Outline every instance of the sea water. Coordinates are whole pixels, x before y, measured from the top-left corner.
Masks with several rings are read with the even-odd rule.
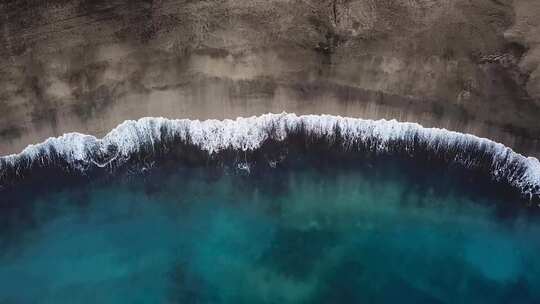
[[[443,172],[431,172],[395,164],[379,165],[329,164],[314,167],[313,163],[258,171],[240,166],[218,169],[201,166],[167,166],[146,171],[55,187],[33,194],[32,187],[27,187],[22,199],[2,209],[0,237],[0,303],[359,303],[540,303],[540,220],[485,189],[470,192],[461,178],[453,178]]]

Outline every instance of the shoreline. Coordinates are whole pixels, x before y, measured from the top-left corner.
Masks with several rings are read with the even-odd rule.
[[[51,137],[57,137],[74,132],[102,137],[126,120],[136,120],[146,117],[165,117],[169,119],[191,119],[196,120],[219,119],[233,119],[260,115],[264,113],[295,113],[299,115],[332,115],[370,120],[396,120],[403,123],[417,123],[427,128],[439,128],[489,139],[503,144],[524,155],[540,158],[540,139],[532,138],[518,129],[507,129],[497,125],[490,125],[485,122],[460,118],[453,115],[444,114],[439,116],[419,106],[402,107],[371,100],[367,101],[355,100],[344,101],[329,92],[325,92],[309,102],[291,97],[292,91],[284,89],[270,99],[257,100],[233,99],[225,97],[219,98],[220,90],[209,93],[215,98],[207,98],[208,93],[205,93],[205,101],[201,103],[199,98],[186,98],[179,101],[174,98],[161,98],[157,96],[150,98],[139,96],[121,99],[109,106],[107,110],[99,116],[83,119],[68,112],[57,114],[54,124],[37,124],[26,122],[27,127],[23,133],[0,141],[0,156],[19,153],[29,145],[40,143]],[[178,92],[173,97],[179,97]]]
[[[518,190],[531,202],[540,199],[540,162],[535,157],[526,157],[499,143],[472,135],[454,132],[443,129],[426,128],[416,123],[403,123],[392,120],[367,120],[327,115],[300,115],[283,113],[248,117],[234,120],[172,120],[156,117],[125,121],[100,139],[93,136],[76,133],[69,133],[36,145],[29,145],[22,153],[0,157],[0,176],[5,183],[13,183],[37,169],[60,169],[75,172],[103,172],[131,166],[146,166],[145,162],[168,155],[186,160],[201,158],[200,151],[207,155],[198,161],[214,157],[227,159],[241,151],[250,155],[244,162],[249,169],[250,157],[261,158],[261,149],[269,149],[274,152],[298,146],[309,152],[313,146],[324,151],[358,152],[359,157],[376,157],[393,156],[448,165],[454,164],[463,169],[483,174],[495,181],[501,182]],[[273,166],[263,153],[268,165]],[[282,158],[281,151],[275,157]]]

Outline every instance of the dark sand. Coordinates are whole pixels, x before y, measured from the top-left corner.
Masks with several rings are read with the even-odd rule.
[[[75,131],[102,136],[124,120],[150,116],[162,116],[172,118],[232,118],[272,112],[321,113],[375,119],[383,118],[417,122],[427,126],[441,127],[491,138],[528,155],[540,156],[540,17],[540,2],[535,0],[496,1],[484,0],[332,1],[316,0],[140,1],[28,1],[4,1],[0,6],[0,155],[19,152],[27,145],[68,132]]]

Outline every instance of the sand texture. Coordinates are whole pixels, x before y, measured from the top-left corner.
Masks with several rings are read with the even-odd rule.
[[[18,152],[29,144],[68,132],[79,132],[102,136],[125,120],[149,116],[176,118],[219,119],[286,111],[301,114],[331,114],[370,119],[382,118],[416,122],[428,127],[439,127],[491,138],[527,155],[540,156],[540,1],[534,0],[318,0],[284,0],[150,1],[128,0],[92,1],[39,0],[8,1],[0,3],[0,155]]]

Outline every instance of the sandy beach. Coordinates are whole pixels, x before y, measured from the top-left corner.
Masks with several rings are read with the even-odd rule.
[[[18,2],[7,2],[0,5],[3,21],[0,43],[0,155],[20,152],[25,146],[68,132],[78,132],[101,136],[125,120],[151,116],[161,116],[169,118],[220,119],[269,113],[330,114],[370,119],[395,119],[487,137],[511,147],[522,154],[538,156],[540,152],[540,52],[540,22],[536,17],[540,11],[540,5],[534,0],[504,1],[455,1],[441,0],[419,1],[291,1],[287,0],[265,1],[232,0],[224,1],[72,1],[64,4],[53,0],[26,6]]]

